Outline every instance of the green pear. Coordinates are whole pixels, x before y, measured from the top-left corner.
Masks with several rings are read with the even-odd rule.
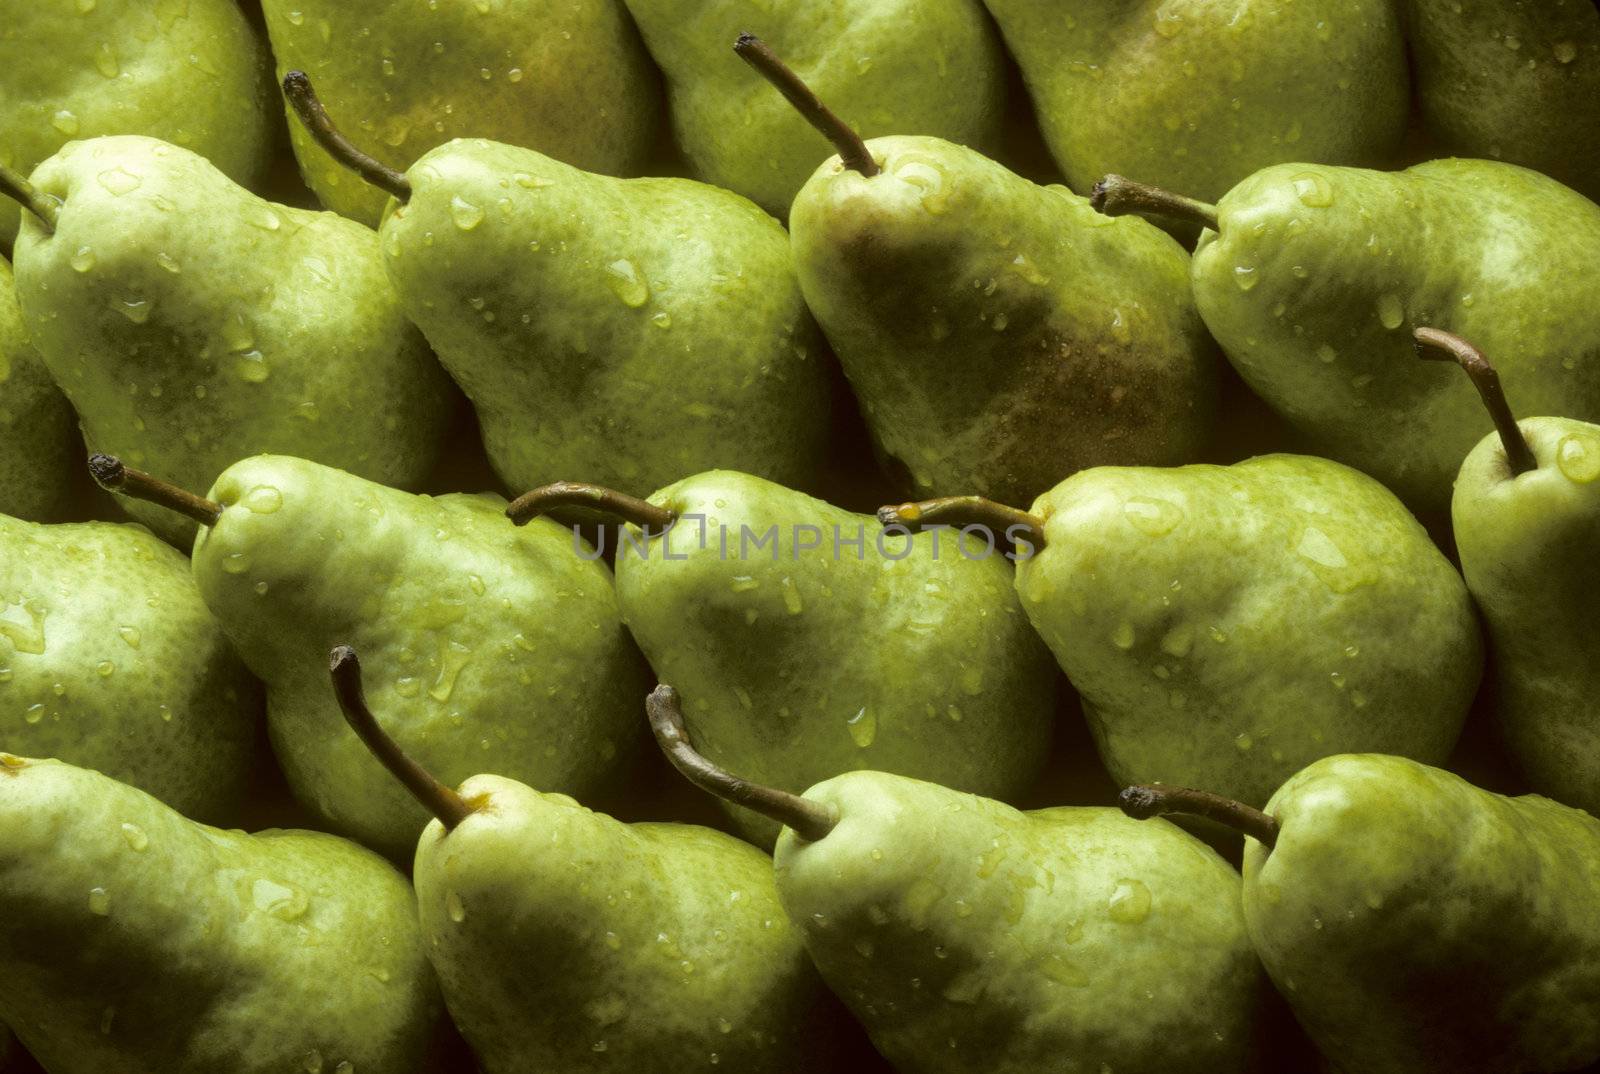
[[[1417,335],[1424,344],[1460,361],[1478,384],[1497,427],[1467,455],[1456,482],[1452,507],[1454,535],[1466,582],[1483,615],[1488,633],[1496,722],[1506,746],[1534,790],[1600,816],[1600,668],[1600,627],[1593,612],[1600,602],[1600,565],[1593,552],[1600,547],[1600,425],[1558,417],[1514,418],[1492,366],[1476,347],[1461,338],[1420,328]]]
[[[1017,565],[1016,586],[1022,606],[1079,693],[1103,763],[1120,783],[1157,781],[1205,786],[1258,806],[1294,771],[1328,754],[1377,749],[1439,763],[1455,743],[1479,682],[1482,645],[1470,598],[1460,576],[1405,507],[1377,482],[1340,464],[1314,457],[1270,454],[1230,466],[1196,465],[1172,468],[1100,467],[1071,477],[1035,501],[1029,514],[1009,511],[1027,552]],[[880,518],[911,524],[983,522],[964,500],[886,508]]]
[[[750,475],[716,470],[659,489],[647,502],[585,499],[582,485],[534,491],[514,502],[509,513],[518,521],[569,502],[605,507],[641,528],[620,533],[616,561],[617,594],[624,620],[657,674],[681,689],[704,753],[763,782],[796,792],[842,771],[866,767],[938,781],[965,790],[1011,799],[1030,787],[1049,750],[1057,675],[1012,592],[1012,567],[997,551],[937,533],[884,535],[872,520]],[[771,846],[779,827],[767,817],[733,807],[737,830],[759,845]]]
[[[665,73],[674,133],[696,177],[747,196],[775,215],[784,216],[797,191],[829,153],[828,142],[747,70],[727,61],[727,47],[750,30],[786,56],[800,77],[830,101],[847,123],[869,135],[929,135],[988,151],[998,147],[1007,110],[1007,65],[997,32],[978,0],[837,0],[824,4],[773,4],[763,0],[727,0],[710,5],[677,0],[626,0],[652,55]]]
[[[1024,813],[993,800],[881,771],[852,771],[822,782],[798,796],[734,776],[693,750],[675,694],[658,690],[648,706],[659,744],[684,775],[711,793],[752,806],[785,825],[773,858],[778,896],[825,980],[865,1027],[877,1048],[903,1074],[941,1074],[979,1070],[1001,1074],[1115,1070],[1234,1074],[1255,1069],[1266,988],[1240,910],[1240,876],[1210,848],[1172,825],[1142,826],[1110,808],[1051,808]]]
[[[481,0],[443,4],[430,0],[262,0],[280,78],[293,69],[311,73],[333,110],[369,140],[378,159],[403,171],[427,151],[459,137],[482,137],[535,149],[581,168],[611,174],[636,174],[655,143],[662,112],[659,78],[620,0]],[[387,194],[353,179],[289,109],[291,143],[306,181],[326,207],[375,228],[384,210]]]
[[[1482,790],[1452,773],[1401,757],[1367,754],[1328,756],[1293,776],[1267,803],[1266,815],[1201,794],[1205,815],[1232,821],[1249,835],[1244,860],[1244,909],[1252,941],[1267,971],[1323,1055],[1342,1074],[1503,1074],[1578,1070],[1600,1060],[1600,819],[1538,796],[1509,797]],[[1146,787],[1125,791],[1125,807],[1138,816],[1188,810],[1196,792]]]
[[[248,674],[198,594],[186,558],[140,526],[99,522],[47,525],[0,517],[0,748],[62,759],[136,786],[190,817],[221,822],[235,819],[254,761],[261,701],[259,684]]]
[[[1600,198],[1600,112],[1593,106],[1600,97],[1600,10],[1589,0],[1406,0],[1400,6],[1405,20],[1423,120],[1430,134],[1450,152],[1469,157],[1491,157],[1537,169],[1593,198]]]
[[[264,177],[276,137],[267,49],[232,0],[50,0],[46,2],[7,5],[5,25],[0,26],[0,163],[25,174],[72,139],[137,133],[177,144],[203,156],[236,182],[250,186]],[[0,198],[0,247],[9,247],[19,231],[18,207]]]
[[[625,824],[560,795],[496,775],[475,775],[454,791],[409,757],[385,732],[365,701],[356,650],[339,645],[330,656],[334,688],[348,723],[403,786],[435,815],[416,846],[414,875],[422,930],[451,1014],[488,1074],[711,1069],[783,1074],[803,1069],[833,1070],[841,1018],[778,903],[769,857],[733,836],[691,824]]]
[[[1109,176],[1095,197],[1107,212],[1175,212],[1210,225],[1191,260],[1194,295],[1204,322],[1248,384],[1320,453],[1369,472],[1419,510],[1443,510],[1459,463],[1481,434],[1481,414],[1471,388],[1451,371],[1415,361],[1410,331],[1421,324],[1459,333],[1494,354],[1509,389],[1533,411],[1600,420],[1600,307],[1593,302],[1589,280],[1600,273],[1600,206],[1536,172],[1488,160],[1438,160],[1393,173],[1300,164],[1274,166],[1250,176],[1211,207]]]
[[[985,0],[1019,65],[1053,156],[1074,189],[1087,190],[1103,175],[1117,170],[1204,198],[1216,198],[1257,169],[1289,160],[1379,164],[1397,149],[1404,131],[1409,102],[1405,60],[1398,21],[1388,0],[1077,0],[1069,8],[1027,0]]]
[[[69,513],[73,493],[81,482],[83,448],[72,409],[53,382],[31,344],[17,304],[11,263],[0,257],[0,513],[38,521],[54,521]]]
[[[374,232],[339,216],[278,206],[244,191],[197,154],[151,139],[127,135],[72,143],[37,168],[16,255],[17,294],[34,346],[78,413],[91,450],[119,453],[189,487],[204,488],[231,462],[266,451],[294,452],[388,484],[413,485],[428,473],[455,403],[449,385],[417,331],[405,320],[384,273]],[[195,530],[187,519],[138,503],[133,515],[173,543],[187,544]]]
[[[326,652],[343,639],[360,643],[381,683],[375,691],[393,735],[444,778],[463,780],[490,759],[512,778],[584,799],[617,783],[635,758],[642,728],[636,713],[647,682],[638,654],[621,625],[610,571],[573,535],[551,521],[521,532],[506,524],[500,497],[457,494],[434,498],[403,493],[319,464],[282,456],[253,456],[226,469],[202,500],[101,455],[94,460],[97,478],[109,487],[205,518],[193,549],[193,575],[202,597],[250,668],[265,682],[271,742],[293,792],[323,823],[397,859],[409,856],[428,816],[387,774],[345,725],[325,680]]]
[[[409,884],[387,862],[351,843],[323,833],[273,830],[254,835],[197,824],[140,791],[91,770],[0,753],[0,1014],[50,1074],[281,1074],[288,1071],[434,1072],[431,1048],[442,1014]]]
[[[396,195],[381,227],[382,256],[401,302],[477,409],[489,459],[510,488],[528,489],[577,472],[639,494],[701,470],[729,466],[808,488],[815,483],[827,445],[832,362],[801,297],[784,228],[744,198],[685,179],[616,179],[579,170],[536,152],[491,141],[462,138],[424,154],[405,175],[378,171],[356,151],[342,158]],[[286,78],[286,91],[341,152],[350,148],[331,128],[304,75]]]

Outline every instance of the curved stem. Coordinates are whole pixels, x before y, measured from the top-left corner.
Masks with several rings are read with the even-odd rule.
[[[1537,461],[1520,428],[1505,396],[1498,373],[1482,352],[1467,340],[1452,333],[1428,327],[1418,327],[1413,333],[1420,357],[1429,360],[1455,361],[1465,371],[1475,386],[1499,433],[1513,476],[1537,469]]]
[[[1203,817],[1220,823],[1260,842],[1269,848],[1275,847],[1280,826],[1275,818],[1250,806],[1207,791],[1158,785],[1134,785],[1123,790],[1119,796],[1119,804],[1125,815],[1140,820],[1172,814],[1189,814]]]
[[[340,164],[357,173],[367,182],[387,192],[402,203],[408,202],[412,192],[410,182],[403,173],[386,165],[359,149],[336,128],[316,94],[307,75],[301,71],[295,70],[287,73],[281,82],[284,95],[317,143]]]
[[[575,506],[605,513],[646,530],[664,531],[677,520],[676,513],[643,500],[602,486],[586,483],[562,481],[549,484],[529,491],[519,496],[508,505],[505,514],[517,525],[523,525],[559,507]]]
[[[147,501],[184,515],[204,526],[214,526],[225,510],[220,504],[159,479],[143,471],[127,466],[116,456],[96,452],[88,460],[89,469],[96,483],[108,491]]]
[[[1219,230],[1217,210],[1215,205],[1166,191],[1160,188],[1132,181],[1120,175],[1109,174],[1096,183],[1090,195],[1091,208],[1112,217],[1132,214],[1161,216],[1200,224],[1213,230]]]
[[[380,725],[365,701],[358,655],[352,647],[340,644],[331,650],[329,667],[335,694],[347,722],[371,752],[398,781],[431,813],[440,820],[447,830],[452,830],[475,811],[458,793],[441,782],[402,750]]]
[[[696,751],[689,741],[677,691],[668,684],[657,685],[647,699],[646,708],[656,740],[674,767],[692,783],[716,797],[749,808],[788,827],[804,840],[814,842],[824,839],[839,822],[833,809],[788,792],[748,782],[728,772]]]
[[[877,518],[883,526],[900,525],[910,528],[936,524],[960,527],[982,526],[998,538],[1022,530],[1022,535],[1036,550],[1045,547],[1044,520],[1033,514],[974,495],[942,498],[880,507],[877,512]]]
[[[879,174],[881,170],[859,134],[829,109],[800,77],[780,59],[772,49],[753,34],[741,32],[734,46],[734,51],[779,91],[813,127],[817,129],[834,147],[845,166],[869,177]]]
[[[58,222],[58,207],[54,201],[44,196],[20,173],[0,162],[0,194],[12,199],[39,219],[47,232],[54,233]]]

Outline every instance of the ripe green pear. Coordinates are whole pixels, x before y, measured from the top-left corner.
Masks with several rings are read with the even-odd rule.
[[[430,1052],[442,1015],[409,884],[385,861],[345,840],[314,832],[270,831],[255,835],[207,827],[187,819],[142,792],[85,768],[0,754],[0,1015],[51,1074],[215,1074],[278,1074],[293,1070],[336,1070],[425,1074],[437,1070]]]
[[[36,169],[31,182],[42,198],[61,202],[51,222],[28,213],[16,252],[17,294],[34,346],[78,413],[91,450],[115,453],[190,488],[205,488],[228,464],[264,451],[294,452],[387,483],[407,486],[423,479],[433,462],[456,399],[419,333],[404,318],[383,270],[374,232],[335,215],[288,208],[254,197],[192,152],[151,139],[128,135],[71,143]],[[175,544],[187,544],[195,530],[189,519],[137,503],[133,515]]]
[[[233,0],[53,0],[7,6],[0,44],[0,162],[25,175],[69,141],[103,135],[140,134],[177,144],[205,157],[235,182],[251,186],[264,176],[276,137],[267,49]],[[8,248],[18,234],[18,207],[0,198],[0,248]]]
[[[985,0],[1019,65],[1052,153],[1072,188],[1085,192],[1107,172],[1119,172],[1211,200],[1258,169],[1290,159],[1349,164],[1380,164],[1400,146],[1409,104],[1407,72],[1398,21],[1388,0],[1075,0],[1070,11],[1034,0]]]
[[[82,483],[83,448],[72,409],[53,382],[30,341],[17,304],[11,264],[0,257],[0,513],[36,521],[54,521],[69,513],[73,493]]]
[[[235,819],[255,757],[261,707],[261,688],[245,669],[197,593],[186,558],[140,526],[100,522],[42,525],[0,515],[0,749],[58,758],[136,786],[189,817],[222,823]]]
[[[459,137],[481,137],[532,148],[579,167],[608,174],[637,174],[656,140],[662,121],[661,82],[620,0],[481,0],[443,4],[430,0],[262,0],[280,78],[290,70],[305,70],[315,79],[328,104],[383,162],[402,171],[427,151]],[[318,144],[290,108],[290,140],[306,181],[325,207],[376,228],[385,207],[386,194],[355,179]]]

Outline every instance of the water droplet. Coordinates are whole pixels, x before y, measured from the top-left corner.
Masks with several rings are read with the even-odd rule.
[[[251,560],[248,554],[243,552],[233,552],[224,558],[221,565],[223,572],[231,574],[241,574],[247,572],[251,565]]]
[[[257,350],[252,350],[237,356],[235,362],[235,371],[240,378],[249,383],[262,383],[270,377],[270,370],[261,352]]]
[[[1325,364],[1333,364],[1338,358],[1338,353],[1334,348],[1326,344],[1318,345],[1316,352],[1319,361]]]
[[[661,311],[654,314],[651,318],[652,323],[658,327],[663,329],[670,328],[672,321],[670,314],[664,311]]]
[[[103,678],[108,677],[115,672],[116,666],[114,662],[107,660],[102,660],[96,666],[96,670],[98,675]]]
[[[104,189],[115,196],[123,196],[139,188],[142,184],[142,178],[120,166],[100,172],[97,176],[97,180]]]
[[[465,921],[466,912],[463,902],[457,893],[449,892],[446,898],[446,910],[451,921],[459,924]]]
[[[1254,266],[1236,265],[1234,269],[1234,278],[1239,290],[1247,292],[1254,288],[1259,281],[1257,270]]]
[[[93,249],[87,245],[82,245],[74,252],[69,260],[70,266],[79,273],[87,273],[95,267],[97,259]]]
[[[803,611],[803,606],[801,594],[792,578],[785,576],[780,580],[780,587],[783,601],[787,610],[790,615],[800,615]]]
[[[88,908],[92,914],[99,916],[109,916],[111,900],[110,895],[104,887],[93,887],[88,894]]]
[[[1556,447],[1556,465],[1569,480],[1585,486],[1600,476],[1600,439],[1587,433],[1568,433]]]
[[[309,907],[309,896],[303,891],[290,885],[281,884],[266,878],[259,878],[254,881],[251,888],[251,900],[255,909],[283,921],[294,921],[303,916]]]
[[[121,72],[119,60],[116,51],[109,42],[100,42],[95,52],[94,61],[96,68],[103,77],[110,79],[118,77]]]
[[[454,195],[450,203],[450,215],[456,227],[463,231],[470,231],[476,228],[485,218],[484,210],[479,206],[467,201],[459,195]]]
[[[141,634],[138,628],[130,626],[120,626],[118,630],[119,635],[131,648],[138,649],[141,643]]]
[[[1399,296],[1392,293],[1386,293],[1377,300],[1377,312],[1379,320],[1383,327],[1390,330],[1398,329],[1404,322],[1405,316],[1404,306]]]
[[[126,319],[135,324],[143,324],[147,322],[154,306],[149,300],[140,298],[120,298],[113,300],[112,308],[123,315]]]
[[[1554,56],[1558,63],[1565,65],[1571,63],[1578,55],[1578,47],[1572,41],[1561,41],[1553,44],[1552,51]]]
[[[181,273],[181,265],[171,256],[165,252],[158,252],[156,256],[156,260],[159,267],[168,272],[173,274],[177,274]]]
[[[1112,632],[1110,639],[1115,648],[1125,651],[1132,649],[1136,640],[1135,628],[1131,622],[1124,620],[1117,625]]]
[[[906,155],[896,164],[893,174],[899,180],[917,189],[920,193],[920,200],[925,211],[936,216],[947,211],[949,194],[946,189],[946,174],[942,166],[931,159],[916,155]]]
[[[1324,209],[1333,204],[1333,184],[1316,172],[1302,172],[1289,181],[1294,185],[1294,196],[1300,199],[1300,203],[1314,209]]]
[[[1118,881],[1108,900],[1108,912],[1113,920],[1123,924],[1139,924],[1149,916],[1152,898],[1148,887],[1140,880],[1123,878]]]
[[[1237,749],[1242,752],[1247,752],[1252,748],[1254,743],[1251,735],[1246,732],[1241,732],[1235,737],[1234,742]]]
[[[862,707],[856,714],[847,720],[847,729],[852,739],[859,748],[866,748],[872,745],[876,737],[877,725],[876,716],[866,707]]]
[[[1176,505],[1166,500],[1148,497],[1131,497],[1124,504],[1124,515],[1135,528],[1150,536],[1159,537],[1171,532],[1183,518],[1183,511]]]
[[[611,262],[605,270],[608,285],[623,303],[630,308],[639,308],[647,302],[650,296],[650,292],[647,282],[642,278],[636,265],[630,259],[622,258]]]
[[[242,499],[241,503],[254,514],[271,514],[276,512],[281,508],[283,501],[280,491],[272,486],[261,485],[253,487]]]

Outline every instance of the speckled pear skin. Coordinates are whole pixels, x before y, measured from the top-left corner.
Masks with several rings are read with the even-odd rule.
[[[417,848],[415,878],[422,928],[451,1013],[488,1074],[591,1074],[648,1070],[787,1074],[804,1069],[830,1070],[846,1017],[825,990],[778,901],[768,855],[726,834],[694,825],[621,823],[558,794],[540,794],[512,780],[482,774],[466,781],[460,793],[479,809],[453,831],[430,823]]]
[[[8,5],[0,40],[0,159],[24,176],[70,140],[117,134],[142,134],[178,144],[205,157],[235,181],[250,186],[264,177],[277,134],[266,46],[232,0],[42,0],[36,3]],[[0,248],[9,248],[18,231],[19,209],[15,203],[0,197]]]
[[[200,599],[184,557],[140,526],[100,522],[42,525],[0,515],[0,749],[36,756],[56,757],[135,785],[190,817],[223,823],[235,820],[255,757],[261,707],[261,686],[250,676]]]
[[[1108,1070],[1232,1074],[1255,1069],[1265,981],[1245,931],[1238,874],[1210,848],[1169,823],[1137,823],[1108,808],[1055,808],[1023,813],[995,801],[880,772],[851,772],[812,787],[804,797],[836,808],[841,822],[825,839],[808,844],[786,828],[777,843],[775,865],[779,896],[827,983],[865,1026],[876,1047],[904,1074],[983,1070],[1001,1074]]]
[[[638,495],[715,466],[746,470],[786,483],[813,486],[825,454],[833,363],[800,295],[784,230],[745,198],[682,178],[620,180],[581,171],[540,154],[489,141],[455,141],[424,156],[409,172],[414,192],[407,205],[393,204],[381,228],[385,263],[404,306],[477,408],[490,461],[508,488],[523,490],[576,475]]]
[[[504,501],[494,496],[417,497],[298,459],[261,455],[228,468],[208,495],[226,508],[217,525],[202,531],[194,548],[194,572],[201,594],[248,664],[267,684],[269,728],[274,750],[296,796],[329,826],[399,860],[409,857],[428,816],[348,730],[327,679],[327,652],[337,644],[356,645],[365,659],[368,693],[388,733],[441,779],[460,781],[488,762],[517,778],[582,798],[608,788],[628,771],[642,736],[641,699],[649,689],[645,669],[620,622],[612,581],[604,563],[581,558],[572,533],[547,520],[517,529],[504,519]]]
[[[30,216],[18,241],[17,295],[36,348],[80,416],[88,445],[192,490],[203,489],[237,459],[267,451],[294,452],[392,485],[413,485],[427,474],[457,399],[418,331],[405,320],[379,260],[376,233],[333,214],[294,209],[264,201],[236,186],[200,157],[165,143],[129,136],[72,143],[34,171],[33,185],[63,203],[53,236]],[[129,513],[175,544],[186,545],[194,534],[194,523],[154,505],[129,503]]]
[[[827,140],[755,71],[726,57],[739,33],[752,32],[769,45],[839,117],[865,137],[893,134],[932,135],[988,152],[999,145],[1006,106],[1006,62],[997,32],[977,0],[841,0],[825,4],[774,4],[761,0],[626,0],[653,57],[665,73],[674,132],[697,178],[745,195],[780,218],[815,168],[834,152]]]
[[[1074,476],[1035,502],[1032,511],[1045,520],[1045,548],[1017,566],[1017,588],[1024,608],[1079,692],[1103,762],[1118,784],[1158,782],[1204,788],[1259,807],[1294,771],[1330,753],[1381,750],[1441,763],[1455,742],[1479,682],[1482,644],[1466,585],[1419,524],[1389,492],[1357,471],[1320,458],[1272,454],[1229,466],[1196,465],[1170,469],[1100,468]]]
[[[1600,603],[1600,565],[1594,553],[1600,546],[1600,426],[1561,418],[1533,417],[1518,423],[1538,463],[1538,469],[1513,477],[1498,435],[1490,434],[1467,456],[1456,484],[1452,511],[1454,532],[1467,584],[1478,604],[1488,630],[1492,686],[1498,694],[1494,711],[1502,738],[1535,791],[1600,816],[1600,665],[1600,625],[1593,611]]]
[[[1452,159],[1425,163],[1397,173],[1291,164],[1262,170],[1229,192],[1218,205],[1222,232],[1203,236],[1193,258],[1193,292],[1204,320],[1246,382],[1320,453],[1367,471],[1418,509],[1444,510],[1457,468],[1485,429],[1482,405],[1468,380],[1447,363],[1418,361],[1411,334],[1420,325],[1458,333],[1491,354],[1509,395],[1523,413],[1558,413],[1585,420],[1600,419],[1600,311],[1588,282],[1600,271],[1600,207],[1548,178],[1510,164]]]
[[[899,772],[1002,798],[1013,797],[1030,787],[1049,749],[1056,673],[1016,600],[1010,565],[1003,556],[964,559],[952,534],[884,535],[877,521],[744,474],[711,471],[653,493],[650,501],[681,512],[678,527],[644,545],[637,530],[617,550],[617,588],[624,619],[660,678],[678,687],[696,748],[747,780],[799,793],[820,780],[857,767]],[[736,806],[727,809],[744,837],[769,848],[778,834],[777,823]],[[844,541],[864,537],[863,559],[848,545],[834,555],[835,526]],[[772,526],[777,532],[762,548],[755,544]],[[742,526],[751,533],[741,557]],[[725,526],[729,552],[720,550]]]
[[[664,120],[660,80],[620,0],[479,0],[441,4],[433,0],[262,0],[280,78],[290,70],[306,71],[330,114],[363,150],[401,172],[429,150],[459,137],[482,137],[533,148],[579,167],[608,174],[638,174]],[[290,138],[306,182],[326,207],[375,228],[388,198],[329,157],[288,109]]]
[[[1482,790],[1451,773],[1398,757],[1357,754],[1323,759],[1290,779],[1267,806],[1282,827],[1274,850],[1249,841],[1244,860],[1244,908],[1252,939],[1270,975],[1320,1050],[1342,1074],[1477,1074],[1579,1070],[1600,1057],[1600,820],[1538,796],[1510,798]]]
[[[0,513],[36,521],[54,521],[69,513],[73,491],[82,485],[84,454],[75,416],[66,399],[56,387],[31,344],[17,304],[11,264],[0,257]]]
[[[1447,150],[1466,156],[1500,159],[1541,171],[1593,198],[1600,197],[1600,115],[1592,105],[1600,96],[1600,9],[1587,0],[1408,0],[1402,5],[1423,120],[1430,135]]]
[[[143,793],[87,769],[0,754],[0,1015],[51,1074],[216,1074],[269,1074],[312,1069],[424,1074],[435,1069],[430,1052],[442,1012],[407,881],[387,863],[350,842],[317,832],[269,831],[254,835],[211,828],[186,819]]]
[[[904,466],[917,497],[976,493],[1007,502],[1025,502],[1080,468],[1102,464],[1173,464],[1194,458],[1208,439],[1215,407],[1216,352],[1190,300],[1187,255],[1173,239],[1142,219],[1104,217],[1062,186],[1040,187],[971,150],[929,137],[887,137],[867,143],[883,171],[870,179],[833,158],[819,168],[796,199],[791,216],[792,242],[801,288],[851,381],[873,435],[884,452]]]

